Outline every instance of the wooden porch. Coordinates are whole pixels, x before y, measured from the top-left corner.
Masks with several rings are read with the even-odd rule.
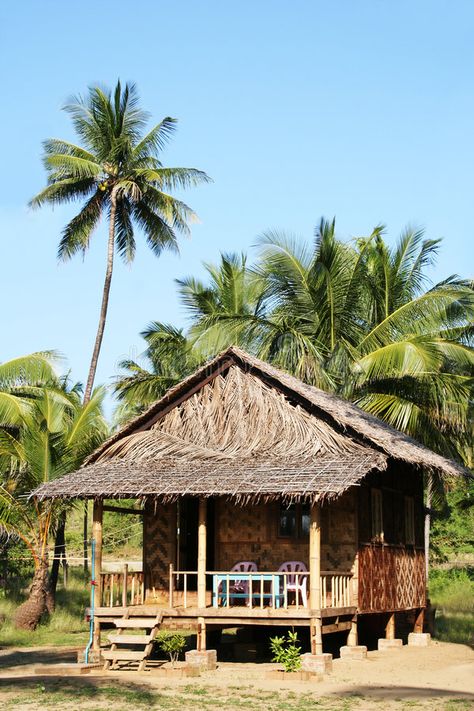
[[[206,627],[210,625],[225,627],[244,625],[309,626],[311,630],[311,645],[313,653],[322,653],[322,634],[340,631],[356,632],[355,616],[357,608],[357,591],[352,572],[321,571],[321,509],[318,503],[311,505],[308,544],[309,571],[292,573],[280,570],[261,570],[249,573],[206,569],[207,535],[207,498],[200,498],[197,532],[197,570],[177,570],[169,563],[166,576],[168,589],[156,588],[147,583],[145,570],[129,570],[126,563],[120,572],[104,572],[102,568],[102,519],[104,507],[101,500],[95,501],[93,523],[96,546],[95,567],[95,606],[93,612],[95,623],[94,648],[99,649],[101,624],[114,623],[119,617],[136,618],[144,621],[160,617],[162,628],[177,627],[195,629],[198,635],[197,649],[205,649]],[[245,592],[236,594],[232,586],[236,578],[245,582]]]

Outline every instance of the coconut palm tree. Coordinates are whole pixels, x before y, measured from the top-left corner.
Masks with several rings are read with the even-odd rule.
[[[144,356],[151,367],[147,368],[132,360],[122,361],[120,365],[124,371],[115,381],[115,392],[120,402],[115,415],[116,424],[120,424],[141,411],[159,397],[170,387],[191,373],[210,356],[232,344],[238,344],[245,348],[250,347],[255,335],[253,329],[256,319],[264,317],[261,311],[263,284],[259,277],[248,269],[245,255],[223,254],[218,265],[204,264],[208,277],[208,283],[189,277],[177,280],[181,300],[190,316],[191,324],[188,334],[168,324],[153,322],[141,334],[148,344]]]
[[[248,268],[246,254],[223,253],[218,264],[204,264],[207,275],[207,283],[192,277],[177,280],[181,302],[189,315],[191,323],[188,336],[194,348],[202,353],[202,357],[211,356],[233,344],[246,348],[251,348],[255,338],[254,324],[261,322],[264,317],[263,300],[265,283],[258,274]]]
[[[7,426],[11,429],[21,424],[23,416],[30,411],[33,397],[41,394],[43,386],[47,383],[57,382],[53,366],[56,355],[52,352],[39,352],[19,357],[0,363],[0,428]]]
[[[30,204],[35,208],[47,203],[52,205],[83,201],[80,211],[64,228],[58,250],[58,259],[66,261],[79,252],[83,254],[87,251],[93,233],[101,218],[106,216],[108,224],[107,262],[99,322],[84,394],[84,403],[88,402],[92,391],[106,320],[115,252],[126,262],[133,261],[136,248],[134,230],[138,226],[142,231],[152,252],[157,256],[165,249],[177,250],[177,233],[188,234],[188,222],[195,218],[194,212],[183,202],[172,196],[169,191],[197,185],[210,181],[204,172],[191,168],[169,168],[162,165],[160,155],[176,126],[176,119],[166,117],[145,134],[148,114],[140,108],[135,84],[126,84],[123,89],[119,80],[114,91],[91,86],[87,96],[74,98],[63,108],[70,116],[81,146],[57,138],[45,141],[43,161],[48,175],[48,186],[32,199]]]
[[[143,355],[149,365],[149,369],[132,360],[124,360],[119,364],[124,372],[115,379],[115,392],[120,403],[114,414],[115,424],[119,425],[141,412],[154,401],[165,393],[167,389],[181,380],[196,369],[203,362],[204,358],[189,339],[184,335],[182,329],[178,329],[168,324],[152,322],[141,334],[149,346]]]
[[[474,296],[472,284],[454,277],[428,288],[426,269],[435,259],[439,241],[425,239],[422,230],[407,228],[392,249],[385,243],[383,226],[377,226],[368,237],[346,243],[337,238],[334,222],[322,219],[316,229],[314,244],[309,245],[280,233],[268,231],[260,241],[260,252],[256,265],[248,267],[244,257],[223,256],[219,266],[205,265],[210,279],[205,283],[189,278],[178,281],[182,302],[190,315],[191,323],[187,337],[202,358],[212,355],[231,343],[236,343],[309,383],[341,395],[444,454],[461,458],[470,433],[469,404],[472,393],[474,358],[472,343]],[[126,384],[132,402],[134,382],[138,383],[141,377],[132,373]]]
[[[469,396],[472,392],[471,370],[474,363],[474,351],[468,335],[473,323],[474,295],[471,283],[452,277],[426,290],[425,268],[435,257],[438,242],[424,240],[422,231],[406,230],[392,250],[384,242],[380,225],[367,239],[359,240],[353,246],[336,239],[335,224],[322,220],[318,229],[313,249],[294,244],[280,235],[270,234],[263,237],[259,272],[268,282],[266,298],[272,305],[259,353],[291,371],[303,370],[308,381],[312,370],[317,375],[322,370],[331,389],[444,454],[457,457],[460,440],[468,428]],[[324,377],[313,383],[325,387]]]
[[[44,482],[78,468],[84,459],[107,435],[107,426],[101,411],[104,390],[97,389],[88,403],[82,406],[78,392],[65,392],[62,401],[44,387],[41,395],[35,398],[33,405],[23,417],[21,427],[13,434],[4,429],[0,430],[0,526],[8,533],[14,533],[23,541],[34,562],[34,576],[28,599],[16,610],[14,619],[17,626],[26,629],[34,629],[48,608],[48,550],[49,538],[60,515],[62,505],[54,502],[40,502],[28,497],[31,491]]]

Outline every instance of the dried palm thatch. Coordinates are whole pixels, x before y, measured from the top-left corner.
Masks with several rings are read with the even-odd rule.
[[[127,435],[114,442],[97,457],[97,462],[114,457],[125,458],[135,462],[145,459],[172,456],[201,458],[208,456],[244,460],[251,458],[283,458],[287,460],[296,457],[306,461],[325,453],[337,454],[342,453],[364,454],[366,448],[349,437],[339,434],[325,422],[312,416],[299,405],[292,406],[285,396],[250,373],[246,374],[236,365],[230,367],[224,375],[219,374],[202,388],[168,412],[148,429]]]
[[[290,501],[331,499],[338,496],[350,487],[359,484],[362,478],[372,469],[383,470],[387,463],[383,455],[373,452],[364,457],[351,455],[339,456],[324,455],[311,463],[271,460],[264,461],[215,458],[195,459],[191,465],[190,460],[169,458],[159,459],[143,459],[138,463],[128,459],[115,458],[95,463],[39,488],[35,494],[40,498],[159,498],[164,501],[174,501],[185,495],[205,497],[221,496],[231,498],[238,504],[278,499]]]
[[[307,385],[236,348],[231,348],[166,393],[164,397],[107,441],[92,455],[82,470],[40,487],[34,494],[40,498],[116,497],[155,496],[170,500],[185,494],[205,496],[230,496],[240,501],[281,497],[293,499],[336,496],[359,482],[370,470],[385,470],[389,457],[428,470],[435,470],[447,475],[464,473],[462,467],[432,452],[418,443],[346,401]]]

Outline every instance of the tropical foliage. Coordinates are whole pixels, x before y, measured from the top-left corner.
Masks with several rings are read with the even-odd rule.
[[[98,329],[83,400],[88,401],[91,394],[105,326],[115,252],[126,262],[132,262],[136,251],[135,228],[141,229],[152,252],[157,256],[165,249],[177,250],[177,233],[188,234],[188,224],[196,215],[185,203],[171,195],[170,191],[197,185],[210,180],[205,173],[194,168],[164,167],[160,159],[162,152],[176,128],[176,119],[167,117],[145,133],[149,115],[140,108],[135,84],[126,84],[123,89],[119,80],[114,92],[94,86],[90,88],[87,96],[74,98],[63,108],[71,117],[80,145],[53,138],[45,141],[43,161],[48,177],[48,185],[30,201],[32,206],[39,207],[46,203],[54,205],[78,201],[83,202],[80,212],[64,227],[57,254],[60,260],[67,260],[80,252],[83,256],[89,247],[92,234],[102,218],[107,217],[109,226],[107,264]]]
[[[2,384],[2,394],[7,393],[19,402],[8,409],[12,416],[9,421],[5,411],[0,430],[0,525],[7,534],[14,534],[22,540],[33,559],[35,571],[29,598],[15,613],[15,619],[19,627],[34,629],[49,606],[48,591],[48,545],[62,511],[60,503],[42,502],[29,498],[29,494],[40,484],[78,468],[86,455],[100,443],[107,433],[107,426],[101,412],[104,390],[96,390],[88,403],[82,406],[80,387],[69,388],[67,379],[58,379],[45,357],[35,354],[1,366],[5,375]],[[15,370],[21,362],[22,366],[15,379]],[[43,375],[43,383],[37,378]]]
[[[336,238],[335,222],[320,220],[312,246],[272,231],[261,237],[257,262],[249,267],[244,256],[223,255],[218,266],[206,265],[209,278],[206,283],[190,277],[177,282],[181,299],[192,321],[187,333],[153,323],[144,334],[149,347],[146,353],[152,364],[151,373],[135,364],[125,363],[127,374],[116,383],[117,395],[130,407],[140,408],[159,396],[168,385],[232,342],[323,389],[336,392],[444,454],[463,459],[472,437],[470,409],[473,381],[474,352],[472,342],[474,299],[472,284],[453,276],[434,286],[428,284],[427,269],[436,259],[439,241],[425,239],[422,230],[406,229],[392,249],[384,238],[384,230],[380,225],[367,237],[348,243]],[[165,332],[168,348],[152,351],[150,344],[163,342]]]

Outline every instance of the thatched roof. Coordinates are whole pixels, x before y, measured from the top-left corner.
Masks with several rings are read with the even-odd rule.
[[[131,421],[96,450],[80,470],[42,486],[34,493],[40,498],[144,497],[153,496],[171,500],[185,494],[206,496],[225,495],[240,500],[283,497],[290,499],[337,496],[351,486],[358,484],[371,470],[385,470],[389,458],[449,476],[464,473],[463,467],[438,455],[350,403],[301,382],[295,378],[233,347],[226,351],[171,389],[145,412]]]

